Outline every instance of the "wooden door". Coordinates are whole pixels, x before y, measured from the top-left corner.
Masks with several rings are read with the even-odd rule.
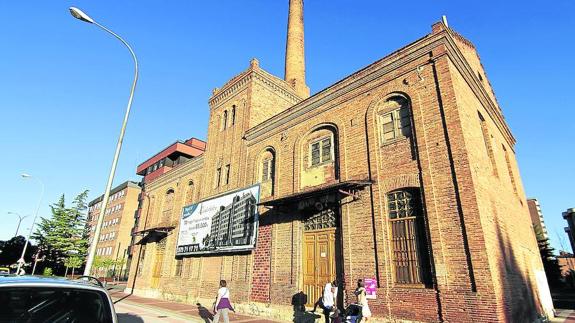
[[[162,270],[162,267],[165,249],[165,242],[163,243],[161,242],[157,244],[156,249],[156,256],[154,260],[151,282],[151,289],[155,289],[159,288],[159,284]]]
[[[335,228],[331,228],[322,230],[306,231],[304,234],[304,261],[303,265],[304,269],[304,292],[308,297],[308,301],[307,306],[311,306],[322,296],[323,288],[327,282],[333,281],[336,277],[335,254]]]

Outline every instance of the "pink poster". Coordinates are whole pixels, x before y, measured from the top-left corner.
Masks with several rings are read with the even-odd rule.
[[[364,283],[366,291],[366,298],[371,299],[376,299],[377,282],[376,279],[372,278],[365,278],[364,281]]]

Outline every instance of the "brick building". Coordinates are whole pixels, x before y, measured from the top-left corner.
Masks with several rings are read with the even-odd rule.
[[[536,231],[539,230],[542,238],[548,240],[549,238],[547,229],[544,220],[540,205],[538,200],[534,198],[528,198],[527,201],[528,208],[532,223],[533,226]]]
[[[374,278],[377,282],[376,298],[369,301],[374,317],[386,320],[472,322],[530,322],[553,309],[514,153],[514,142],[473,44],[441,22],[432,25],[432,32],[311,96],[305,82],[302,0],[290,0],[285,79],[278,78],[263,70],[254,58],[248,68],[214,91],[209,101],[210,113],[206,151],[145,184],[149,199],[142,201],[147,217],[140,219],[140,238],[134,252],[139,261],[133,261],[128,290],[135,294],[211,305],[220,279],[227,279],[237,310],[292,321],[292,297],[301,291],[307,295],[308,306],[316,301],[325,282],[336,279],[342,282],[338,299],[339,306],[355,301],[354,290],[357,279]],[[176,257],[179,218],[183,207],[253,185],[259,185],[259,224],[255,248],[250,252]]]
[[[570,208],[563,212],[562,215],[564,219],[565,219],[567,223],[567,227],[564,228],[565,231],[569,238],[570,244],[572,249],[575,253],[575,236],[574,238],[575,230],[575,208]]]
[[[131,239],[131,231],[134,225],[134,216],[138,206],[138,199],[141,189],[137,182],[126,181],[111,190],[107,209],[104,214],[104,220],[100,234],[100,239],[97,243],[96,256],[102,259],[111,259],[120,262],[121,266],[117,268],[113,266],[114,274],[122,277],[127,276],[127,270],[129,267],[127,251],[130,245]],[[89,242],[92,243],[95,230],[102,203],[103,195],[88,203],[88,217],[87,226],[90,233]],[[100,276],[105,273],[99,272]]]

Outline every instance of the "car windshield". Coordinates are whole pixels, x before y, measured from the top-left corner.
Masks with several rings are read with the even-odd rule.
[[[9,287],[11,288],[0,288],[0,322],[52,322],[56,323],[69,322],[79,323],[84,322],[97,323],[112,322],[111,310],[107,299],[107,295],[103,292],[79,289],[66,288],[34,287]]]

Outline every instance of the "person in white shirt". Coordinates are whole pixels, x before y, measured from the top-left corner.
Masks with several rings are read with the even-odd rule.
[[[225,323],[229,323],[229,310],[234,311],[233,307],[231,306],[230,297],[230,293],[225,280],[220,280],[220,287],[218,290],[218,294],[216,300],[214,304],[214,310],[215,314],[212,323],[218,323],[221,315]]]
[[[322,301],[326,323],[329,323],[330,319],[330,314],[336,305],[337,292],[338,290],[337,285],[337,281],[335,280],[332,282],[328,282],[325,286],[323,292]]]

